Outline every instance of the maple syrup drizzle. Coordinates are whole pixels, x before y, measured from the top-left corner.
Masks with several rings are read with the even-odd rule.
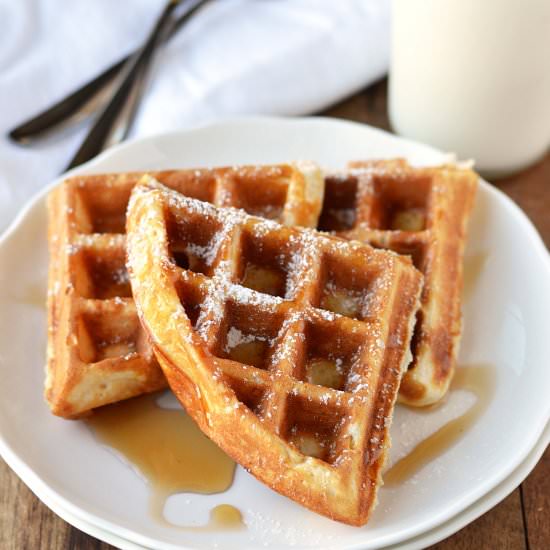
[[[238,530],[246,527],[241,513],[239,509],[229,504],[220,504],[211,509],[208,522],[203,525],[194,526],[174,524],[166,519],[163,511],[166,500],[170,495],[160,492],[155,492],[151,495],[150,506],[150,513],[158,523],[172,529],[176,529],[185,531],[204,532],[210,532],[226,530]]]
[[[46,309],[46,289],[43,283],[36,284],[31,284],[27,286],[25,290],[21,295],[17,297],[17,301],[21,303],[42,309]]]
[[[494,392],[496,371],[495,367],[491,365],[470,365],[457,368],[451,387],[451,391],[464,390],[473,393],[476,397],[475,403],[463,414],[447,423],[414,447],[411,451],[392,466],[383,476],[385,487],[393,487],[402,483],[416,474],[419,470],[456,444],[484,413],[491,401]],[[439,405],[424,408],[425,414],[430,414],[437,410]],[[423,409],[415,409],[417,411],[423,411]]]
[[[232,485],[235,468],[235,463],[202,433],[190,417],[182,410],[163,409],[156,404],[157,394],[148,394],[97,409],[86,422],[98,440],[122,454],[128,461],[134,465],[147,480],[151,489],[150,510],[155,519],[164,525],[175,526],[164,518],[164,508],[167,498],[174,494],[184,492],[207,494],[224,492]],[[211,530],[243,527],[242,517],[239,510],[225,503],[212,509],[209,524],[199,527],[181,527],[187,529]]]
[[[469,255],[464,258],[464,267],[463,288],[462,297],[465,302],[470,298],[473,293],[477,281],[486,263],[490,253],[484,252]]]

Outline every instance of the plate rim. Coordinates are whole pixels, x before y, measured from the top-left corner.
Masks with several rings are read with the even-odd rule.
[[[343,125],[370,131],[392,139],[441,155],[441,151],[429,146],[397,136],[362,123],[324,117],[278,117],[256,116],[254,117],[232,117],[212,123],[198,124],[188,128],[134,139],[107,150],[87,163],[61,175],[31,198],[0,237],[0,248],[12,238],[29,214],[45,197],[54,186],[68,177],[82,173],[94,173],[94,168],[110,158],[139,144],[160,140],[173,140],[184,134],[188,134],[201,130],[212,130],[225,126],[258,126],[286,124],[299,126],[304,124]],[[541,437],[550,416],[550,402],[547,408],[545,419],[541,418],[523,452],[517,456],[515,461],[511,461],[507,468],[503,468],[479,489],[471,493],[469,497],[460,499],[459,503],[447,508],[447,513],[440,513],[430,526],[423,524],[398,535],[388,535],[383,542],[385,546],[413,538],[447,521],[481,498],[505,479],[525,459]],[[111,527],[128,534],[132,538],[122,535],[130,541],[152,541],[148,537],[104,519],[73,504],[54,490],[31,469],[8,445],[0,432],[0,453],[9,465],[32,490],[30,479],[67,504],[69,509],[74,508],[76,516],[82,516],[83,520],[102,528],[106,525],[111,526],[105,530],[112,531]],[[503,192],[480,179],[481,187],[503,206],[523,227],[540,260],[544,263],[550,275],[550,256],[538,232],[526,214]],[[354,542],[341,547],[351,549],[364,547],[358,542]],[[172,546],[168,543],[161,543],[167,548]]]
[[[451,536],[474,521],[494,507],[512,493],[521,483],[521,477],[530,473],[538,463],[550,441],[550,424],[548,424],[542,436],[526,459],[504,480],[489,493],[479,499],[464,510],[445,522],[424,533],[399,543],[399,550],[420,550],[428,545],[433,545]],[[114,545],[114,542],[125,545],[116,547],[125,550],[145,550],[145,547],[124,539],[116,534],[101,529],[72,516],[68,519],[69,513],[56,504],[56,509],[52,510],[70,524],[94,537]],[[382,547],[381,550],[398,550],[396,545]],[[98,535],[106,535],[105,540]]]

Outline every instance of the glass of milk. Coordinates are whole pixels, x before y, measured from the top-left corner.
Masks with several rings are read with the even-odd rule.
[[[389,91],[389,113],[392,126],[397,133],[456,153],[462,159],[475,159],[478,170],[487,175],[495,177],[519,171],[542,157],[550,146],[550,0],[393,0],[392,50]]]

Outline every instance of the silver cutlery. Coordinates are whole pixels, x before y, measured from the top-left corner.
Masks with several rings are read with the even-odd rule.
[[[124,139],[130,128],[140,100],[147,73],[158,46],[173,36],[181,27],[199,8],[213,0],[169,0],[143,45],[139,50],[117,62],[92,80],[46,110],[15,128],[9,134],[10,138],[21,144],[27,144],[55,131],[63,129],[89,117],[96,112],[100,112],[89,133],[69,165],[69,169],[88,160],[105,148]],[[179,14],[174,12],[179,5]]]

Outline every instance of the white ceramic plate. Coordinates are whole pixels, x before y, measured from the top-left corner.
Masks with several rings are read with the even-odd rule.
[[[486,183],[481,185],[471,227],[468,255],[487,255],[487,260],[464,307],[465,330],[461,352],[461,364],[491,364],[495,367],[494,395],[482,418],[457,444],[397,489],[382,489],[379,505],[368,527],[359,529],[340,525],[313,514],[267,489],[239,468],[232,488],[222,495],[180,495],[171,498],[166,509],[171,520],[188,524],[205,520],[211,507],[222,502],[236,505],[242,510],[249,529],[237,532],[201,533],[167,528],[153,521],[147,510],[148,490],[144,482],[109,450],[98,445],[84,425],[51,417],[42,399],[45,334],[45,312],[37,303],[37,295],[44,291],[47,266],[45,242],[46,224],[44,193],[31,203],[0,242],[0,451],[12,468],[47,503],[53,503],[78,520],[142,546],[160,548],[251,548],[259,545],[330,548],[378,548],[408,540],[443,524],[480,499],[511,474],[535,447],[549,418],[550,342],[545,332],[550,321],[550,262],[548,253],[529,221],[509,199]],[[316,160],[325,166],[339,168],[352,158],[404,156],[416,164],[442,163],[446,156],[428,147],[407,141],[362,125],[326,119],[244,119],[129,143],[107,152],[78,171],[86,173],[229,164],[278,162],[299,158]],[[419,421],[411,411],[399,409],[392,432],[394,436],[393,461],[444,422],[472,405],[472,395],[457,391],[443,408]]]
[[[418,536],[395,545],[384,547],[383,550],[420,550],[436,543],[450,536],[479,517],[510,494],[529,473],[537,463],[547,447],[550,440],[550,425],[547,426],[540,439],[524,461],[500,484],[469,507],[446,522]],[[48,505],[63,519],[81,530],[122,550],[148,550],[145,548],[81,520],[65,511],[61,506],[49,500]]]

